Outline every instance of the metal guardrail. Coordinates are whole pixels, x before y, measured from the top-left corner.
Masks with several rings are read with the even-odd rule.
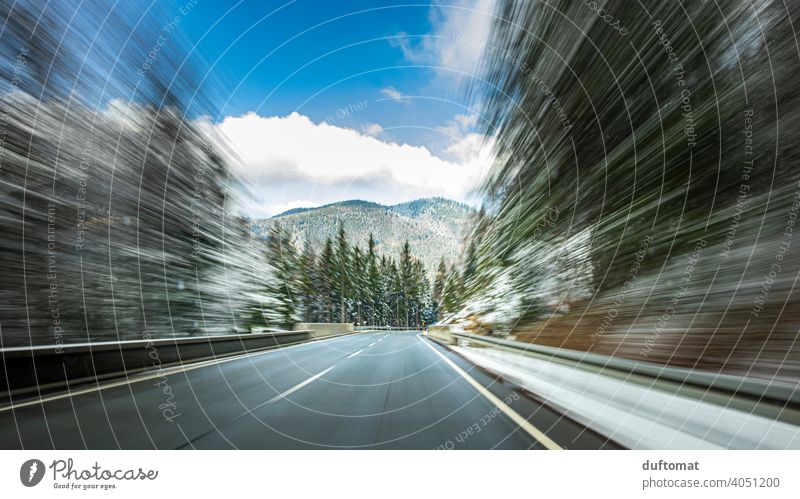
[[[698,398],[724,400],[733,407],[756,412],[796,424],[800,423],[800,385],[779,381],[773,381],[669,366],[598,354],[473,334],[450,330],[444,331],[440,330],[430,335],[450,343],[457,342],[465,346],[487,346],[566,365],[577,366],[628,381],[677,392],[690,392]],[[730,402],[734,398],[738,399],[736,403]]]
[[[389,326],[356,326],[354,330],[361,331],[378,331],[389,330],[406,331],[415,330],[420,331],[424,329],[420,327],[411,327]]]
[[[157,371],[168,367],[240,354],[244,354],[314,340],[311,330],[299,330],[249,334],[132,340],[10,348],[0,349],[0,358],[4,367],[0,373],[0,401],[8,401],[12,396],[16,399],[64,389],[71,387],[148,371]]]

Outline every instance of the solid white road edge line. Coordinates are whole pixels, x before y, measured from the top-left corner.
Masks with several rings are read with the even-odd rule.
[[[423,343],[440,357],[454,370],[461,376],[474,388],[504,413],[521,428],[531,435],[533,438],[550,450],[563,450],[560,446],[541,431],[535,427],[526,419],[516,412],[508,405],[492,393],[438,350],[431,345],[425,340],[418,336]]]

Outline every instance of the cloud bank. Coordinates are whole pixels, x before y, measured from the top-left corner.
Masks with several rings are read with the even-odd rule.
[[[309,206],[357,197],[390,204],[423,197],[438,196],[464,201],[491,161],[491,145],[482,146],[479,135],[465,131],[470,118],[457,117],[447,126],[432,132],[448,135],[449,145],[445,159],[432,154],[426,147],[384,141],[374,135],[378,128],[372,126],[362,132],[325,123],[315,123],[308,117],[295,112],[287,116],[262,116],[252,113],[237,117],[227,117],[217,127],[229,140],[240,157],[237,169],[256,195],[257,201],[246,208],[251,216],[268,216],[292,207]]]

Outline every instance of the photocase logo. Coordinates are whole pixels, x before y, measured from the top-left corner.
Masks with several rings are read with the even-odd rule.
[[[45,470],[45,466],[43,462],[37,459],[30,459],[23,463],[20,469],[20,479],[23,485],[27,487],[33,487],[40,483],[40,482],[44,476]]]

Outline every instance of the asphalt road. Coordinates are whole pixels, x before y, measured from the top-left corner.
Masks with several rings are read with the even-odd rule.
[[[0,449],[154,449],[193,448],[202,449],[386,448],[397,449],[529,449],[560,448],[579,449],[616,448],[615,444],[535,401],[415,331],[383,332],[357,334],[179,368],[164,376],[142,376],[107,384],[104,389],[86,389],[0,409]]]

